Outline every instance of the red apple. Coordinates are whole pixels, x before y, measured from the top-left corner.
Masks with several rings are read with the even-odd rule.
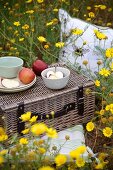
[[[19,77],[20,81],[24,84],[28,84],[32,82],[33,81],[35,77],[35,73],[29,68],[25,68],[25,66],[19,73]]]
[[[33,70],[35,73],[35,74],[40,76],[42,71],[47,68],[48,68],[48,66],[44,61],[37,59],[39,60],[34,61],[33,65],[32,66]]]

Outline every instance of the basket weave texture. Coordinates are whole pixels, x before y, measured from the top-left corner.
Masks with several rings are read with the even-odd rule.
[[[95,97],[94,93],[90,93],[88,96],[85,92],[88,87],[92,92],[93,92],[95,88],[94,83],[86,77],[82,75],[78,74],[73,70],[69,70],[71,71],[69,81],[67,85],[64,89],[58,90],[53,90],[49,89],[45,86],[41,77],[37,76],[37,80],[35,84],[29,89],[21,92],[8,94],[6,93],[0,93],[0,126],[5,126],[7,131],[8,135],[11,136],[18,132],[18,127],[17,129],[19,118],[17,115],[18,107],[21,102],[24,102],[24,112],[30,111],[33,113],[40,113],[41,115],[46,114],[50,114],[52,111],[57,112],[61,110],[67,104],[75,102],[76,105],[74,109],[68,112],[64,115],[62,115],[56,118],[43,120],[39,120],[45,122],[46,124],[55,128],[59,131],[73,126],[80,123],[85,123],[89,121],[93,116],[95,108]],[[77,94],[78,88],[83,85],[84,108],[84,112],[82,116],[78,115],[77,102]]]

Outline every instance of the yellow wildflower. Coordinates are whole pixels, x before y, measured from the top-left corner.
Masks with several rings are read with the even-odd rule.
[[[19,21],[15,21],[13,24],[18,27],[19,26],[21,25]]]
[[[109,22],[107,24],[108,28],[110,26],[112,26],[112,24],[113,23]]]
[[[22,29],[26,30],[29,29],[29,25],[27,24],[26,24],[22,26]]]
[[[4,159],[1,155],[0,158],[0,166],[3,162],[4,163],[5,160]]]
[[[34,10],[29,10],[25,12],[28,14],[33,14],[34,12]]]
[[[25,114],[21,115],[20,119],[24,122],[29,121],[31,117],[31,112],[26,112]]]
[[[56,8],[53,9],[54,12],[58,12],[58,9]]]
[[[112,10],[112,8],[108,8],[108,12],[111,12]]]
[[[83,145],[76,148],[76,149],[71,151],[70,154],[71,158],[75,159],[79,158],[82,153],[83,155],[86,150],[86,147]]]
[[[11,39],[11,41],[10,39],[11,43],[15,43],[15,39]]]
[[[100,153],[99,154],[98,158],[101,162],[102,161],[107,157],[107,153],[102,152]]]
[[[113,116],[110,116],[108,119],[108,120],[111,124],[113,121]]]
[[[38,117],[39,116],[34,116],[28,121],[31,123],[37,122],[36,121]]]
[[[104,115],[105,111],[104,109],[101,109],[99,113],[100,115]]]
[[[103,129],[103,133],[105,137],[111,137],[112,133],[113,133],[111,128],[110,127],[106,127]]]
[[[57,18],[53,18],[55,19],[52,19],[53,24],[57,24],[58,23],[58,19]]]
[[[31,132],[35,135],[40,135],[45,133],[47,129],[47,126],[43,123],[38,123],[31,126]]]
[[[12,11],[11,9],[9,12],[9,15],[13,15],[14,13],[13,9]]]
[[[15,32],[14,30],[14,35],[19,35],[18,32],[18,30],[16,30]]]
[[[46,153],[46,149],[42,147],[41,147],[39,148],[38,149],[39,153],[42,154]]]
[[[82,145],[83,146],[79,146],[76,150],[81,154],[83,154],[86,150],[86,146]]]
[[[36,30],[33,28],[30,30],[33,32]]]
[[[17,56],[19,56],[20,53],[18,51],[14,54]]]
[[[47,23],[46,22],[46,26],[50,26],[53,25],[53,21],[51,21]]]
[[[24,41],[24,38],[19,38],[20,43],[21,42]]]
[[[104,116],[103,118],[102,116],[101,121],[103,124],[107,123],[107,120]]]
[[[14,29],[12,27],[8,27],[8,30],[12,31]]]
[[[106,106],[105,110],[108,111],[110,111],[113,115],[113,104],[110,104]]]
[[[26,2],[26,3],[30,3],[34,0],[29,0],[27,1]]]
[[[38,169],[39,170],[56,170],[52,167],[48,166],[44,166]]]
[[[89,21],[87,22],[91,21],[91,18],[86,18],[86,21]]]
[[[8,139],[8,136],[6,135],[0,135],[0,142],[2,142]]]
[[[37,141],[35,139],[34,143],[33,141],[34,145],[39,146],[39,145],[43,145],[45,141],[41,139]]]
[[[5,131],[3,127],[0,127],[0,135],[4,135],[5,133]]]
[[[104,168],[104,164],[103,163],[99,163],[95,166],[95,170],[96,169],[100,170]]]
[[[70,157],[74,159],[77,159],[80,155],[76,149],[74,151],[73,149],[70,153]]]
[[[36,159],[36,153],[33,151],[32,151],[28,152],[28,154],[26,155],[26,159],[27,161],[31,161]]]
[[[45,1],[43,0],[37,0],[38,3],[43,3]]]
[[[46,42],[47,41],[46,38],[42,37],[44,36],[40,36],[36,38],[39,40],[42,44],[42,42]]]
[[[59,48],[60,48],[64,46],[64,42],[58,42],[54,45]]]
[[[0,151],[0,155],[5,155],[9,152],[7,151],[9,150],[5,149]]]
[[[56,130],[52,128],[47,128],[47,133],[46,133],[48,137],[53,138],[57,138],[58,135]]]
[[[99,7],[101,10],[105,10],[106,9],[106,5],[99,5]]]
[[[105,34],[97,30],[94,30],[94,32],[97,38],[100,40],[104,39],[104,40],[108,38]]]
[[[57,155],[55,158],[55,162],[57,166],[60,166],[66,163],[67,159],[67,157],[65,155],[61,154]]]
[[[72,34],[76,35],[80,35],[83,34],[84,31],[80,29],[75,28],[77,29],[72,29]]]
[[[106,48],[105,54],[107,58],[113,58],[113,48],[108,48],[107,50]]]
[[[110,71],[108,69],[104,68],[102,68],[99,72],[100,75],[107,77],[110,75]]]
[[[91,6],[87,6],[87,10],[91,10]]]
[[[24,145],[28,144],[28,139],[26,138],[21,138],[19,141],[19,143]]]
[[[49,45],[47,44],[43,46],[45,47],[43,48],[48,49],[49,47]]]
[[[80,9],[74,8],[73,7],[73,12],[78,12],[79,10]]]
[[[20,6],[19,5],[19,4],[20,3],[17,3],[14,5],[17,10]]]
[[[95,84],[97,87],[100,87],[100,82],[101,81],[97,80],[96,79]]]
[[[89,12],[89,14],[88,14],[90,18],[95,18],[95,14],[93,12]]]
[[[111,106],[110,105],[106,105],[106,106],[105,110],[108,111],[110,110]]]
[[[80,157],[76,159],[76,163],[77,167],[83,167],[85,164],[85,160],[81,157]]]
[[[27,32],[24,32],[25,37],[26,36],[29,36],[30,34],[30,33],[26,31]]]
[[[0,142],[7,140],[8,138],[7,134],[5,132],[4,128],[0,127]]]
[[[113,92],[110,92],[109,95],[109,97],[113,97]]]
[[[29,128],[25,129],[20,133],[24,134],[28,134],[30,130]]]
[[[92,122],[88,122],[86,126],[87,131],[89,131],[89,132],[93,130],[94,128],[94,123]]]

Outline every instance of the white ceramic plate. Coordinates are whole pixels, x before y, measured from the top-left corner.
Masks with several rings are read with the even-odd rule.
[[[34,85],[34,84],[36,81],[36,75],[34,79],[31,83],[27,84],[22,84],[24,83],[20,82],[18,78],[14,78],[14,80],[18,80],[19,82],[19,86],[15,88],[8,88],[4,87],[1,83],[1,76],[0,79],[0,92],[6,92],[11,93],[23,91],[29,88],[33,85]]]

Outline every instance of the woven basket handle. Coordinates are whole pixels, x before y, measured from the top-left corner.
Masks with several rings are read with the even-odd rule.
[[[55,118],[60,117],[66,114],[70,111],[75,110],[76,105],[74,101],[73,103],[71,103],[64,105],[63,109],[62,109],[58,111],[53,114],[49,113],[51,114],[44,114],[32,112],[32,116],[31,114],[32,118],[34,116],[38,116],[38,119],[36,120],[42,120],[51,119]],[[21,132],[21,131],[25,129],[25,123],[20,120],[19,118],[24,112],[24,103],[22,103],[24,102],[20,103],[18,107],[17,114],[18,119],[16,120],[18,120],[17,123],[17,129],[18,133],[22,135]]]
[[[74,110],[75,110],[76,105],[74,101],[73,103],[71,103],[64,105],[63,109],[60,110],[52,114],[53,113],[48,114],[34,113],[32,113],[32,116],[35,116],[33,115],[38,116],[38,119],[36,120],[40,120],[51,119],[55,118],[60,117],[68,113],[69,111]]]

